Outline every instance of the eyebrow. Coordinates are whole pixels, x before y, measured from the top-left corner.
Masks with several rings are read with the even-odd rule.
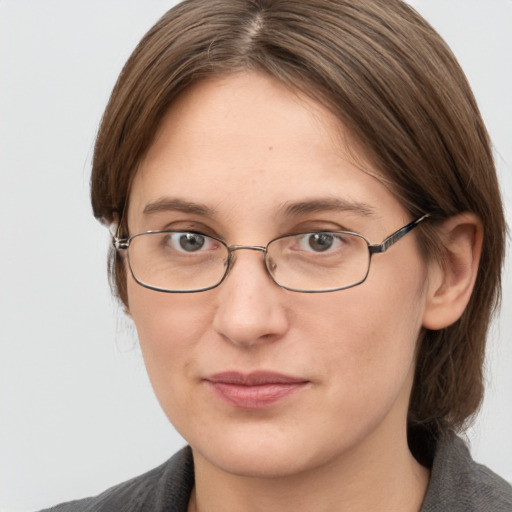
[[[143,214],[148,215],[156,213],[172,211],[179,211],[179,212],[195,214],[205,216],[214,216],[215,212],[212,208],[200,203],[191,202],[176,198],[162,198],[150,203],[149,203],[144,207]]]
[[[319,198],[297,202],[286,202],[280,210],[287,216],[294,217],[310,213],[329,211],[335,211],[352,212],[364,216],[376,216],[375,209],[366,203],[337,198]],[[184,200],[176,198],[162,198],[149,203],[144,207],[143,214],[148,215],[161,212],[176,211],[204,216],[208,216],[213,217],[217,211],[203,204]]]
[[[338,198],[321,198],[291,203],[286,203],[283,208],[285,215],[292,217],[311,213],[327,211],[335,211],[352,212],[364,216],[375,216],[376,212],[374,208],[365,203]]]

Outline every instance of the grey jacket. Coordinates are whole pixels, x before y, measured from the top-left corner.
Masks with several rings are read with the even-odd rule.
[[[512,512],[512,487],[486,467],[478,464],[473,461],[464,442],[452,433],[436,445],[430,481],[421,512]],[[111,488],[98,496],[62,504],[42,512],[186,512],[190,494],[194,483],[193,463],[191,449],[187,447],[177,453],[164,464],[138,477]]]

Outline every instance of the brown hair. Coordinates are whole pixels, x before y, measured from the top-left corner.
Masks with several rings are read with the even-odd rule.
[[[168,106],[189,84],[208,76],[251,70],[267,73],[290,87],[299,89],[326,106],[347,126],[403,205],[416,217],[428,211],[432,220],[422,225],[418,237],[428,259],[443,254],[435,227],[445,219],[460,212],[474,212],[481,220],[485,231],[482,257],[474,292],[464,314],[455,324],[443,330],[423,332],[419,346],[416,372],[409,410],[409,425],[427,425],[441,432],[448,428],[461,429],[478,408],[483,394],[483,364],[486,335],[491,315],[499,300],[501,271],[504,249],[505,223],[488,135],[469,86],[455,58],[440,36],[411,8],[399,0],[187,0],[168,11],[144,37],[127,62],[112,93],[96,141],[91,182],[92,203],[95,216],[108,224],[124,217],[131,182]],[[125,267],[111,252],[109,259],[113,288],[123,302],[127,304]],[[126,235],[126,224],[120,230]]]

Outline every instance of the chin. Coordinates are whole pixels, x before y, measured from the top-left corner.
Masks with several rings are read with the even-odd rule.
[[[300,432],[269,425],[264,426],[260,424],[257,428],[247,428],[249,425],[238,425],[237,427],[213,433],[208,440],[201,439],[195,444],[193,438],[189,441],[194,454],[194,459],[201,458],[209,464],[227,473],[243,477],[264,478],[276,478],[289,477],[303,473],[310,470],[331,464],[339,454],[349,448],[350,442],[346,437],[346,447],[342,446],[339,435],[335,441],[327,435],[308,435],[304,432]],[[333,449],[334,442],[338,445]]]
[[[309,469],[311,464],[302,451],[288,449],[280,447],[264,445],[252,446],[236,446],[232,445],[228,447],[221,446],[201,452],[193,448],[194,458],[199,457],[206,459],[209,463],[224,472],[241,477],[262,478],[279,478],[292,476]]]

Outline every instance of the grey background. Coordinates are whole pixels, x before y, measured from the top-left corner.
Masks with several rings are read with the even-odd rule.
[[[96,493],[165,461],[183,442],[164,417],[149,385],[133,328],[109,296],[104,262],[109,233],[93,220],[87,196],[91,153],[98,122],[120,68],[142,35],[174,2],[159,0],[0,0],[0,511],[21,512]],[[493,140],[510,223],[512,206],[512,4],[511,0],[410,0],[449,42],[469,77]],[[488,392],[479,420],[469,434],[474,456],[512,482],[512,320],[512,283],[510,254],[507,265],[502,313],[493,329],[488,354]]]

